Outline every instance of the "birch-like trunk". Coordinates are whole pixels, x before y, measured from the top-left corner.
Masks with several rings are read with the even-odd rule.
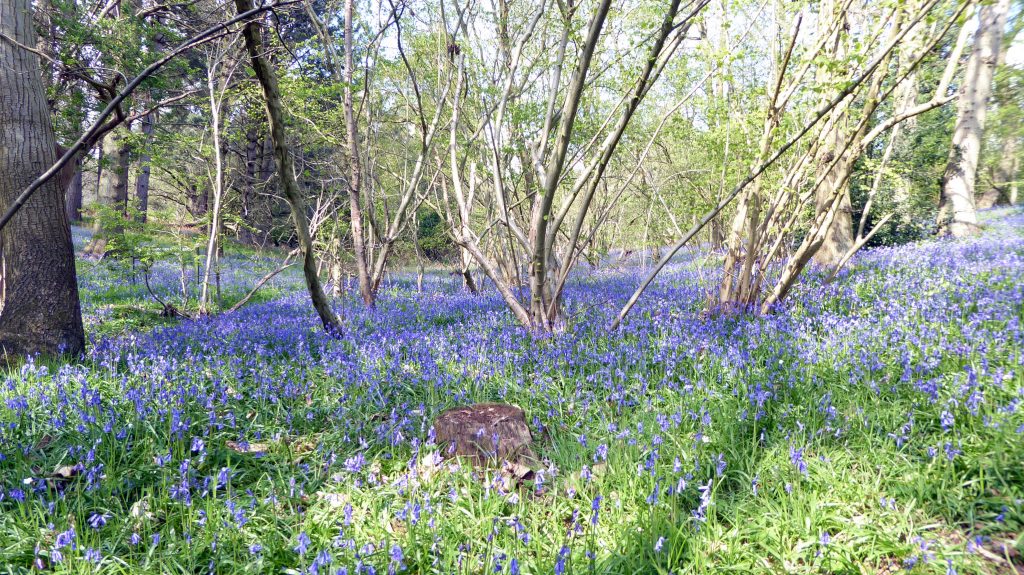
[[[224,90],[218,94],[216,67],[216,62],[212,61],[208,73],[207,81],[211,110],[211,123],[215,169],[213,183],[214,204],[208,238],[201,289],[200,302],[200,313],[208,313],[210,301],[209,287],[211,272],[218,257],[219,249],[219,239],[221,224],[221,211],[224,189],[224,157],[221,138],[221,108],[224,98]]]
[[[939,217],[940,232],[957,237],[969,235],[978,230],[975,196],[975,189],[978,165],[984,132],[988,100],[991,94],[994,72],[998,60],[1009,10],[1010,0],[998,0],[993,3],[983,5],[980,11],[979,25],[975,36],[974,43],[961,84],[957,118],[948,161],[943,180]]]

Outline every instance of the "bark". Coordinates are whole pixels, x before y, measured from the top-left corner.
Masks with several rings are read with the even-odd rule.
[[[977,206],[980,210],[1002,205],[1015,205],[1018,167],[1019,161],[1017,148],[1018,144],[1017,138],[1012,134],[1003,140],[1000,152],[1002,155],[993,167],[991,185],[977,200]]]
[[[209,196],[209,189],[205,186],[197,187],[193,184],[190,191],[186,192],[189,200],[189,210],[191,215],[196,218],[202,218],[208,212]]]
[[[533,461],[535,457],[530,448],[532,437],[522,409],[513,405],[483,403],[444,411],[435,419],[434,428],[437,444],[442,447],[442,455],[461,456],[478,465],[511,461]]]
[[[529,326],[546,331],[558,331],[564,328],[564,318],[557,293],[552,293],[552,284],[555,280],[548,271],[557,269],[548,237],[548,228],[551,220],[553,204],[563,170],[593,56],[612,2],[605,0],[597,5],[571,81],[567,89],[560,115],[560,121],[551,155],[545,167],[540,193],[536,195],[532,206],[528,236],[530,251],[529,284],[530,295]],[[672,6],[678,7],[678,0]]]
[[[257,242],[253,229],[256,228],[254,204],[257,197],[256,190],[256,183],[259,176],[261,143],[257,131],[254,127],[249,127],[246,131],[245,166],[245,173],[240,195],[241,217],[244,225],[240,227],[239,236],[239,241],[246,244],[256,244]]]
[[[845,162],[834,163],[835,155],[842,145],[841,136],[847,131],[846,120],[847,113],[843,112],[839,117],[828,136],[828,143],[819,166],[819,177],[823,177],[822,184],[815,190],[815,210],[817,215],[829,210],[836,195],[841,195],[840,204],[829,226],[824,233],[824,238],[819,249],[813,255],[814,260],[821,266],[835,266],[854,244],[853,233],[852,208],[848,187],[842,174],[838,173]],[[841,62],[847,58],[847,47],[848,37],[842,33],[842,29],[850,27],[846,12],[836,13],[838,8],[833,1],[829,0],[822,3],[822,14],[828,14],[829,19],[838,18],[839,25],[834,33],[835,37],[827,40],[832,45],[830,59]],[[818,71],[818,82],[824,85],[837,80],[837,74],[824,67]]]
[[[350,208],[350,222],[354,255],[359,284],[360,293],[365,304],[372,307],[375,302],[375,293],[371,286],[364,234],[362,227],[361,192],[361,167],[358,143],[358,134],[352,95],[353,69],[353,47],[352,43],[353,17],[353,0],[345,0],[345,25],[344,108],[348,145],[349,175],[348,188]]]
[[[978,164],[984,133],[988,99],[991,95],[994,71],[1000,54],[1003,34],[1009,11],[1010,0],[998,0],[994,3],[982,5],[979,24],[960,90],[957,119],[946,169],[943,179],[939,216],[940,233],[960,237],[972,234],[979,229],[974,196]]]
[[[145,140],[145,147],[139,158],[139,172],[137,176],[135,191],[140,221],[145,222],[148,216],[149,194],[149,189],[151,169],[151,158],[149,154],[148,149],[152,142],[155,121],[154,114],[148,114],[141,119],[141,130]]]
[[[343,289],[344,273],[342,257],[342,244],[340,232],[335,231],[332,240],[332,253],[330,254],[331,262],[329,270],[329,280],[331,284],[332,296],[339,297],[343,294]],[[337,229],[337,220],[335,226]]]
[[[460,260],[461,264],[460,269],[460,274],[462,277],[464,289],[473,294],[478,294],[478,289],[474,280],[470,266],[472,261],[472,255],[464,248],[460,248]]]
[[[420,245],[419,236],[419,224],[417,215],[414,209],[412,216],[413,230],[412,237],[415,255],[417,262],[417,292],[420,293],[423,289],[424,265],[424,256]]]
[[[0,238],[3,248],[0,260],[0,351],[7,357],[38,353],[50,355],[59,353],[78,354],[84,350],[84,338],[72,242],[66,214],[62,183],[54,177],[39,189],[3,230]],[[0,42],[0,112],[0,201],[6,209],[36,177],[56,160],[54,136],[37,56],[9,42]],[[0,0],[0,31],[26,47],[37,44],[30,3],[26,0]]]
[[[97,191],[97,203],[101,206],[124,213],[127,206],[129,155],[127,140],[125,136],[126,127],[120,127],[106,134],[102,143],[102,154],[107,164],[101,173]],[[85,250],[88,255],[99,257],[105,255],[108,237],[120,233],[117,225],[112,229],[105,229],[102,217],[96,217],[93,226],[93,239]]]
[[[818,213],[827,211],[836,194],[840,194],[839,205],[820,247],[813,256],[815,262],[824,266],[835,266],[851,248],[854,244],[852,213],[852,206],[848,186],[848,179],[835,172],[842,167],[841,163],[832,169],[816,192],[816,209]],[[841,191],[835,187],[839,181],[844,181]]]
[[[113,131],[103,139],[104,156],[107,162],[107,169],[104,170],[98,191],[98,202],[102,205],[123,210],[127,203],[129,153],[126,135],[124,129],[120,128]],[[98,227],[97,231],[101,231]]]
[[[215,72],[216,62],[211,62],[208,72],[208,86],[211,109],[211,123],[215,169],[213,185],[214,203],[205,258],[199,305],[201,314],[208,313],[210,300],[209,288],[211,272],[219,255],[219,238],[221,230],[221,213],[224,191],[224,158],[221,135],[221,114],[225,90],[217,91],[218,80]],[[230,81],[230,77],[224,80],[225,84]]]
[[[316,260],[301,191],[295,177],[294,168],[286,140],[283,109],[276,74],[262,53],[264,49],[258,20],[250,20],[244,27],[242,32],[253,69],[261,87],[276,162],[283,192],[289,204],[294,222],[303,261],[303,273],[313,305],[327,332],[341,336],[342,328],[340,321],[331,308],[329,301],[322,288],[317,272]],[[253,10],[252,0],[235,0],[236,9],[239,14]]]
[[[1014,159],[1014,172],[1015,176],[1009,186],[1008,197],[1008,203],[1012,206],[1018,205],[1019,201],[1019,184],[1020,162],[1019,158]]]
[[[710,240],[713,249],[717,250],[721,248],[725,240],[725,238],[720,219],[716,217],[711,221],[710,228]]]
[[[80,222],[83,203],[83,176],[81,166],[81,159],[79,156],[73,164],[74,171],[66,193],[66,216],[69,222]]]

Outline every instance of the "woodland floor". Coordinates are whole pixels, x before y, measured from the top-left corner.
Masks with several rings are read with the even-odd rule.
[[[767,317],[701,314],[720,267],[718,255],[691,251],[665,272],[618,333],[605,328],[638,281],[641,269],[604,269],[575,278],[566,298],[572,329],[557,337],[534,337],[514,325],[496,293],[469,296],[449,274],[430,275],[419,294],[413,277],[399,274],[384,288],[377,310],[365,310],[352,297],[338,302],[347,332],[335,340],[321,332],[298,277],[289,269],[241,311],[198,320],[154,319],[156,307],[137,276],[85,261],[80,265],[83,302],[91,343],[86,359],[72,364],[30,363],[6,376],[0,390],[0,572],[111,573],[893,573],[1024,573],[1024,212],[989,212],[986,233],[964,241],[939,240],[867,251],[832,285],[811,274],[782,310]],[[483,401],[512,403],[525,409],[543,466],[527,482],[499,469],[480,471],[443,458],[430,433],[432,419],[445,408]],[[221,297],[233,302],[275,264],[238,250],[225,256]],[[169,299],[180,297],[181,265],[165,264],[153,276],[154,291]]]

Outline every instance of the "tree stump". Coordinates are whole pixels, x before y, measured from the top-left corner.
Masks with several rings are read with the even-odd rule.
[[[444,457],[463,456],[482,466],[491,463],[515,462],[528,463],[537,460],[529,447],[532,437],[522,409],[511,405],[485,403],[445,410],[434,421],[435,438]]]

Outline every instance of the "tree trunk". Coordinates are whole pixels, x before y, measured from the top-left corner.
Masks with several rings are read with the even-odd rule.
[[[350,222],[354,255],[359,282],[360,293],[365,304],[372,307],[375,302],[375,293],[371,286],[367,254],[362,226],[361,196],[361,169],[358,145],[358,133],[352,96],[353,62],[352,32],[353,28],[353,0],[345,0],[345,58],[344,107],[347,132],[350,174],[348,184],[350,207]]]
[[[1012,173],[1013,177],[1009,184],[1008,197],[1008,201],[1009,205],[1014,206],[1018,205],[1019,199],[1019,185],[1020,163],[1019,158],[1015,158],[1013,162],[1013,169]]]
[[[257,239],[254,230],[256,226],[254,215],[254,206],[256,198],[256,183],[259,176],[261,143],[257,131],[254,127],[249,127],[246,131],[245,166],[245,174],[240,196],[242,225],[239,232],[239,242],[250,245],[256,245]]]
[[[256,76],[260,84],[269,125],[274,154],[282,189],[290,207],[303,260],[303,270],[306,283],[314,307],[327,331],[340,336],[343,330],[340,321],[331,308],[318,277],[313,243],[310,235],[304,202],[295,175],[293,163],[287,146],[284,122],[284,114],[276,75],[267,60],[262,54],[264,49],[258,21],[250,20],[243,29],[245,44]],[[236,11],[240,14],[253,9],[252,0],[235,0]]]
[[[137,177],[135,190],[139,217],[142,222],[146,222],[148,216],[149,194],[149,188],[151,168],[151,159],[148,148],[152,144],[154,125],[153,113],[143,116],[141,123],[141,130],[144,137],[144,147],[139,159],[139,173]]]
[[[820,248],[815,252],[813,258],[819,265],[828,266],[835,266],[851,248],[854,243],[852,213],[852,207],[847,183],[842,184],[843,190],[839,191],[834,188],[839,179],[846,181],[837,171],[844,169],[845,161],[840,161],[826,177],[816,192],[816,213],[821,213],[828,210],[835,195],[841,194],[840,202],[831,224],[826,232]],[[824,163],[831,163],[832,159],[828,154]]]
[[[473,294],[478,294],[478,289],[472,275],[470,267],[472,260],[472,255],[464,248],[459,247],[461,264],[460,269],[460,273],[463,279],[463,288]]]
[[[337,231],[337,221],[333,232],[331,262],[329,272],[332,291],[332,296],[339,297],[343,295],[343,289],[344,273],[342,257],[342,245],[341,236]]]
[[[721,218],[717,217],[711,220],[710,231],[710,239],[713,249],[717,250],[720,249],[725,241],[725,237],[722,228]]]
[[[36,353],[53,354],[80,354],[84,348],[84,336],[72,243],[66,212],[62,182],[54,177],[34,194],[0,234],[3,248],[0,263],[0,352],[6,356],[18,356]],[[9,42],[0,42],[0,112],[0,202],[5,208],[44,170],[56,160],[54,137],[41,78],[40,64],[36,55]],[[0,0],[0,32],[26,46],[35,46],[36,40],[29,0]]]
[[[107,162],[106,168],[102,170],[97,191],[97,203],[102,207],[124,212],[127,206],[129,155],[126,133],[127,127],[122,126],[113,130],[103,138],[102,149],[102,156]],[[119,233],[120,229],[104,229],[104,217],[98,214],[93,223],[93,239],[85,250],[87,254],[98,257],[104,255],[109,235]]]
[[[994,168],[991,189],[983,195],[992,201],[988,206],[984,206],[979,199],[979,208],[990,207],[997,205],[1015,205],[1016,201],[1015,194],[1019,158],[1017,156],[1017,139],[1013,134],[1004,139],[1001,151],[1002,156]]]
[[[1009,9],[1010,0],[998,0],[994,3],[983,5],[980,11],[979,25],[960,90],[957,118],[948,161],[943,180],[938,224],[941,233],[959,237],[970,235],[978,229],[978,223],[974,196],[977,172],[984,130],[988,99],[991,94],[994,71],[998,60]]]
[[[98,191],[98,201],[102,205],[123,210],[127,203],[129,156],[128,144],[124,128],[118,128],[109,133],[103,140],[103,152],[107,162],[107,169],[103,172]]]
[[[219,255],[219,237],[221,229],[221,212],[224,190],[224,157],[221,138],[221,107],[223,103],[223,91],[218,100],[217,87],[217,79],[214,72],[215,63],[211,63],[208,75],[208,85],[211,108],[211,126],[215,168],[215,172],[213,184],[214,202],[206,253],[200,295],[199,309],[201,314],[208,314],[210,300],[209,288],[211,272]]]
[[[196,218],[202,218],[208,212],[209,196],[209,190],[205,185],[198,187],[194,184],[190,184],[191,189],[186,194],[189,200],[189,210],[191,215]]]
[[[834,163],[836,153],[841,153],[844,138],[848,130],[847,121],[850,111],[844,110],[838,114],[827,136],[828,141],[821,156],[818,171],[819,177],[824,176],[822,183],[815,192],[815,214],[819,215],[829,210],[837,194],[841,194],[840,203],[831,223],[825,231],[821,246],[814,253],[813,258],[820,266],[834,267],[854,244],[853,233],[852,207],[845,178],[840,172],[846,163],[843,159]],[[850,28],[849,14],[842,12],[833,1],[822,2],[822,14],[828,14],[829,18],[838,18],[840,25],[828,41],[832,45],[830,58],[840,62],[845,60],[849,51],[847,44],[849,37],[841,31]],[[817,71],[817,80],[823,84],[837,81],[845,71],[834,70],[828,67],[823,67]]]
[[[80,222],[83,203],[83,176],[81,166],[81,155],[74,162],[74,172],[70,183],[66,193],[66,216],[69,222]]]

